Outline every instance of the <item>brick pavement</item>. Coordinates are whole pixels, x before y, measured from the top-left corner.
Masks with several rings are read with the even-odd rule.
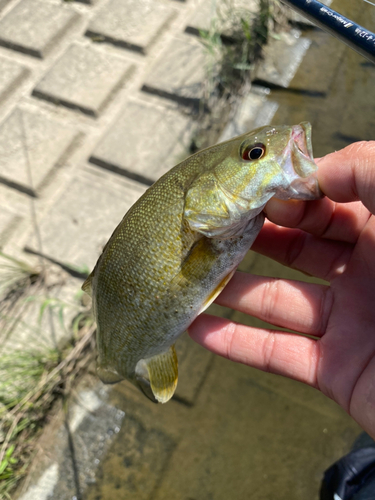
[[[205,89],[207,53],[196,35],[216,20],[215,3],[195,0],[180,2],[169,0],[154,1],[106,0],[80,2],[53,0],[12,0],[0,4],[0,208],[3,214],[0,229],[1,248],[7,253],[33,260],[24,250],[41,253],[55,262],[92,266],[100,252],[101,247],[117,222],[146,187],[187,155],[198,123],[190,105],[199,103]],[[253,115],[260,124],[269,121],[276,108],[269,105],[266,98],[250,94],[257,104],[246,108],[250,113],[245,127],[250,125]],[[244,0],[223,0],[216,4],[222,18],[233,14],[233,7],[244,9]],[[30,204],[32,198],[42,235],[42,248],[36,247]],[[18,231],[9,231],[12,220],[22,223]],[[256,9],[256,0],[247,3],[251,12]]]
[[[196,128],[194,117],[189,111],[189,105],[200,101],[205,88],[207,54],[194,32],[207,28],[217,15],[210,2],[194,0],[179,2],[171,0],[158,1],[102,0],[91,2],[62,2],[58,0],[13,0],[1,3],[0,24],[0,206],[24,220],[22,236],[4,230],[0,236],[5,252],[22,254],[25,247],[32,248],[32,231],[25,237],[25,228],[31,225],[28,197],[34,197],[39,221],[43,228],[64,224],[56,214],[63,210],[60,200],[70,200],[64,206],[74,207],[78,211],[87,205],[93,184],[88,181],[84,189],[79,187],[81,174],[90,163],[102,177],[102,187],[110,199],[114,188],[113,173],[141,182],[138,193],[186,155]],[[289,84],[309,43],[307,39],[289,35],[287,41],[279,41],[265,64],[258,70],[258,77],[263,83],[279,81],[283,87]],[[275,109],[264,96],[261,102],[259,96],[250,94],[249,98],[258,104],[246,108],[249,115],[243,131],[253,123],[268,123]],[[104,237],[96,230],[96,221],[103,215],[101,205],[93,203],[85,222],[85,231],[92,236],[92,252],[98,254]],[[257,2],[223,0],[217,3],[221,17],[229,16],[228,6],[242,8],[246,5],[253,12]],[[74,259],[72,252],[63,254],[46,241],[44,254],[59,262]],[[134,200],[134,196],[125,197],[108,227],[113,226]],[[285,44],[293,48],[283,60],[281,74],[271,60],[277,61]],[[77,232],[64,222],[66,241],[77,241]],[[238,126],[231,133],[228,128],[225,137],[239,132]],[[93,260],[87,256],[87,265]]]

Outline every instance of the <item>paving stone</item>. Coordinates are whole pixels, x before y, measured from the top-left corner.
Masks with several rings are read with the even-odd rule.
[[[148,92],[152,93],[175,100],[184,104],[197,104],[203,95],[206,73],[205,69],[206,63],[206,54],[203,45],[193,37],[187,35],[182,38],[174,39],[154,64],[151,68],[148,76],[142,89]]]
[[[329,34],[319,30],[314,30],[308,34],[311,43],[309,49],[304,57],[304,64],[298,68],[294,77],[289,84],[290,88],[303,91],[307,91],[324,95],[328,93],[332,82],[343,56],[346,45]]]
[[[21,219],[21,217],[11,211],[6,207],[2,206],[0,209],[0,249],[16,229]]]
[[[89,25],[86,35],[90,37],[102,37],[103,41],[107,41],[116,45],[146,53],[148,48],[167,25],[176,12],[173,8],[165,5],[154,0],[128,0],[125,2],[122,0],[111,0],[110,3],[105,5],[97,14]]]
[[[145,190],[143,186],[135,182],[120,178],[111,179],[108,174],[99,172],[97,176],[82,173],[79,177],[73,179],[48,213],[39,224],[40,235],[43,246],[43,254],[50,259],[69,266],[74,266],[79,269],[86,268],[92,270],[103,248],[113,231],[129,208]],[[38,249],[34,234],[25,247],[29,251],[37,252]]]
[[[229,37],[233,37],[236,26],[236,23],[238,27],[238,18],[255,14],[259,9],[259,2],[256,0],[222,0],[214,2],[204,0],[198,6],[188,22],[185,30],[190,33],[197,35],[202,31],[209,31],[213,30]]]
[[[38,84],[33,92],[34,96],[74,109],[78,109],[84,113],[95,117],[99,115],[118,90],[133,68],[131,64],[125,60],[88,45],[83,45],[74,43],[67,50]]]
[[[57,5],[50,3],[37,0],[21,0],[0,22],[0,45],[40,58],[45,57],[52,48],[56,42],[60,40],[70,27],[78,21],[79,15],[75,12],[65,5]]]
[[[38,469],[43,464],[45,471],[33,484],[29,484],[25,492],[20,496],[18,500],[69,500],[77,498],[77,488],[81,493],[87,485],[95,482],[95,471],[112,442],[114,438],[118,434],[125,416],[124,412],[113,407],[105,401],[106,397],[102,395],[103,391],[99,390],[99,388],[79,390],[75,397],[75,401],[70,401],[68,415],[56,422],[55,417],[55,427],[60,424],[57,429],[52,428],[44,434],[39,445],[42,451],[39,455]],[[38,471],[34,470],[32,474],[36,475]]]
[[[179,379],[174,398],[190,406],[194,404],[197,396],[201,387],[204,382],[210,368],[213,358],[213,354],[203,348],[196,343],[185,333],[176,343],[176,348],[178,359],[178,363]]]
[[[125,105],[107,133],[98,145],[90,158],[90,162],[110,170],[120,173],[144,183],[150,185],[164,173],[188,155],[189,140],[192,134],[193,125],[191,120],[174,109],[154,106],[144,103],[129,101]],[[133,127],[135,122],[138,127]]]
[[[293,30],[289,33],[281,33],[279,39],[271,39],[264,49],[264,59],[260,64],[256,71],[255,80],[267,85],[277,87],[287,88],[292,80],[311,43],[309,39],[300,36],[300,31]]]
[[[0,0],[0,11],[7,5],[13,0]]]
[[[10,96],[12,93],[30,73],[29,69],[14,61],[1,57],[0,58],[0,103]]]
[[[257,94],[251,91],[240,103],[234,116],[225,128],[220,138],[219,143],[230,139],[236,136],[241,135],[254,129],[260,127],[270,124],[272,119],[278,108],[278,104],[268,99],[264,93]]]
[[[32,196],[38,196],[44,186],[52,177],[57,166],[62,164],[73,149],[79,134],[70,126],[66,126],[37,113],[27,111],[17,107],[5,120],[0,126],[0,182],[17,189]],[[29,165],[31,170],[32,183],[29,172]]]

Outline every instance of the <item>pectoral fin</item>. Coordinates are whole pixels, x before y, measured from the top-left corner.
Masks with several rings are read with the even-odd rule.
[[[221,292],[225,287],[235,273],[236,269],[235,269],[229,273],[219,284],[211,293],[203,304],[198,314],[200,314],[204,312],[214,301]]]
[[[136,379],[144,393],[152,400],[156,402],[165,403],[171,399],[176,389],[178,378],[178,365],[177,356],[173,345],[166,352],[147,359],[143,359],[138,362],[135,371]]]
[[[102,382],[106,384],[112,384],[117,383],[124,379],[124,377],[120,375],[117,371],[106,368],[98,364],[97,369],[97,373]]]

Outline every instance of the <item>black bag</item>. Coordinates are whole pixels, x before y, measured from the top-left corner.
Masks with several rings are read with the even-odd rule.
[[[374,445],[355,449],[335,463],[330,468],[326,470],[320,492],[320,500],[375,500],[375,443]]]

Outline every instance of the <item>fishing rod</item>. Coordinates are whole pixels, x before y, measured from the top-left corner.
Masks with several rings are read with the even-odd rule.
[[[280,0],[285,4],[304,16],[316,25],[337,38],[359,53],[370,61],[375,64],[375,34],[367,30],[316,0]]]

